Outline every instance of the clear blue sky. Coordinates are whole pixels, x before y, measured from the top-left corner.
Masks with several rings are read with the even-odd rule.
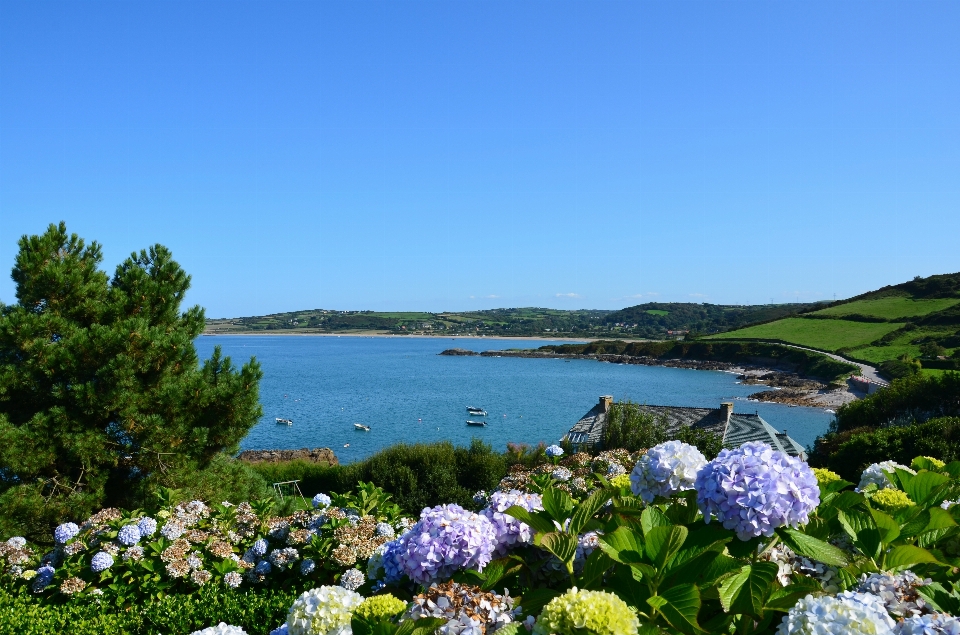
[[[915,276],[960,271],[960,2],[531,2],[527,1],[380,2],[1,2],[0,7],[0,269],[10,270],[18,238],[62,219],[79,235],[102,242],[109,271],[132,250],[162,242],[194,278],[188,302],[202,304],[213,318],[309,308],[443,310],[521,306],[617,308],[651,300],[760,303],[844,297]],[[5,273],[0,281],[0,301],[13,301],[13,285]]]

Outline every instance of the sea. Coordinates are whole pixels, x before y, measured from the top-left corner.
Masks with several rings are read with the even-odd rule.
[[[466,446],[476,437],[502,451],[510,443],[554,443],[597,402],[601,395],[653,405],[716,407],[723,401],[734,400],[734,411],[758,413],[775,428],[783,430],[805,447],[826,430],[834,415],[821,409],[748,401],[747,396],[764,388],[756,385],[740,385],[734,373],[573,360],[438,355],[448,347],[478,351],[536,347],[556,342],[490,338],[241,335],[235,336],[201,336],[195,343],[201,359],[207,359],[216,345],[238,365],[255,356],[264,373],[259,392],[264,415],[241,442],[241,449],[289,449],[331,447],[342,463],[354,462],[396,443],[447,441]],[[486,409],[487,427],[466,426],[468,405]],[[354,422],[370,426],[369,432],[355,430]],[[292,425],[277,425],[276,418],[291,419]]]

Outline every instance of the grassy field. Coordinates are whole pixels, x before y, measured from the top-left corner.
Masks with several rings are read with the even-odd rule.
[[[663,310],[647,310],[646,313],[651,315],[664,316],[669,315],[669,311]]]
[[[797,318],[789,318],[778,321],[746,328],[728,333],[714,335],[704,339],[775,339],[823,350],[834,351],[839,349],[866,345],[901,327],[900,323],[869,323],[838,320],[816,320]]]
[[[856,314],[895,320],[911,317],[919,317],[954,306],[960,302],[960,298],[928,299],[914,299],[907,297],[886,297],[877,299],[861,300],[817,311],[811,314],[816,315],[840,316]]]

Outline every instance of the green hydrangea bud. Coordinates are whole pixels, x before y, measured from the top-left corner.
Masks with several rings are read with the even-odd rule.
[[[639,626],[638,618],[625,602],[613,594],[600,591],[579,590],[575,587],[550,601],[545,607],[537,620],[533,631],[533,635],[577,635],[586,632],[596,635],[637,635]]]
[[[354,611],[354,615],[358,617],[372,622],[379,621],[385,618],[391,618],[403,612],[407,608],[407,604],[401,600],[390,594],[384,594],[370,597],[365,599]]]

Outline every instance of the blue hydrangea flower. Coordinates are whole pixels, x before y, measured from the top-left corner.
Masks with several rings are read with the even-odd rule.
[[[312,501],[313,507],[317,509],[324,508],[330,506],[331,502],[331,498],[327,495],[322,493],[318,493],[313,497]]]
[[[359,569],[353,568],[343,573],[340,579],[339,585],[344,588],[350,591],[356,591],[366,580],[364,574]]]
[[[528,544],[532,541],[534,532],[528,525],[506,514],[506,510],[515,505],[532,512],[543,510],[542,499],[539,494],[530,494],[517,490],[511,490],[507,492],[498,491],[491,496],[489,505],[479,513],[487,518],[493,525],[496,537],[495,555],[499,557],[505,555],[510,549],[524,544]]]
[[[268,542],[264,539],[258,539],[250,548],[251,552],[257,556],[261,557],[265,555],[267,551],[268,547]]]
[[[25,547],[27,543],[25,538],[20,536],[16,536],[9,538],[6,542],[7,545],[16,549],[19,549]]]
[[[395,537],[395,531],[393,527],[388,523],[384,522],[377,523],[375,531],[377,536],[391,538]]]
[[[895,631],[897,635],[955,635],[960,634],[960,619],[948,614],[935,613],[921,616],[909,617],[897,624]]]
[[[708,524],[714,515],[724,527],[735,531],[742,541],[763,535],[770,538],[776,528],[782,526],[795,527],[808,522],[808,515],[819,503],[819,490],[815,475],[806,463],[780,452],[761,442],[749,442],[736,449],[725,449],[714,459],[701,469],[696,478],[697,502]]]
[[[816,597],[808,595],[796,604],[783,619],[777,631],[777,635],[850,635],[856,633],[869,633],[875,635],[893,635],[895,623],[887,613],[880,598],[870,594],[846,591],[836,596],[828,596]]]
[[[90,567],[93,572],[98,573],[110,568],[114,563],[113,556],[104,551],[100,551],[93,556]]]
[[[300,574],[306,576],[310,574],[314,571],[316,567],[315,563],[313,559],[307,558],[302,561],[300,565]]]
[[[141,538],[152,536],[157,530],[157,521],[150,517],[144,517],[136,524],[140,533]]]
[[[119,530],[117,537],[118,542],[128,547],[136,545],[141,538],[141,534],[137,524],[129,524],[131,525],[126,525]]]
[[[651,504],[657,496],[668,498],[676,492],[694,489],[698,471],[707,463],[706,459],[696,447],[673,439],[650,448],[639,460],[630,475],[630,479],[632,492],[646,502]]]
[[[263,575],[267,575],[271,573],[272,567],[270,563],[266,560],[261,560],[256,566],[254,570],[258,574]]]
[[[547,447],[545,451],[546,455],[551,458],[555,458],[560,457],[564,455],[564,450],[558,445],[554,444]]]
[[[54,537],[57,544],[64,544],[74,537],[79,533],[79,526],[72,522],[68,522],[60,525],[54,530]]]
[[[169,540],[175,540],[180,537],[185,533],[186,529],[182,522],[172,519],[167,521],[161,529],[160,532],[163,536]]]
[[[397,547],[390,547],[384,555],[384,567],[389,577],[394,563],[411,579],[425,585],[448,578],[461,569],[481,569],[490,562],[497,545],[497,535],[494,526],[487,517],[470,512],[455,503],[424,509],[419,520],[413,528],[396,541]]]
[[[38,593],[51,584],[55,575],[55,569],[51,566],[45,565],[37,568],[37,573],[32,582],[32,589],[34,593]]]

